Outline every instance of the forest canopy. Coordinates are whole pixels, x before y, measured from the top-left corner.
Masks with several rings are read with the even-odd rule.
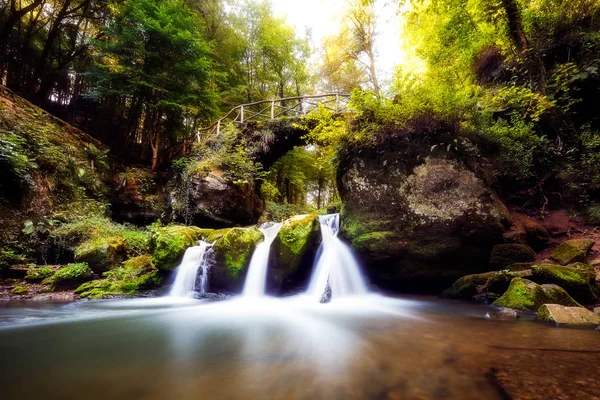
[[[335,202],[335,165],[340,150],[352,142],[373,140],[382,129],[398,129],[417,120],[442,121],[469,141],[476,156],[489,159],[500,189],[512,192],[521,201],[543,205],[554,200],[551,193],[558,192],[585,208],[595,206],[600,179],[596,166],[600,154],[599,119],[593,105],[600,101],[600,3],[596,0],[395,0],[395,22],[401,36],[403,58],[389,83],[380,69],[382,32],[380,0],[347,0],[339,12],[337,25],[319,42],[312,41],[310,32],[301,32],[273,10],[272,4],[265,0],[232,1],[228,0],[5,0],[0,7],[0,80],[5,86],[109,145],[114,154],[129,163],[149,165],[155,170],[169,165],[182,154],[183,140],[239,104],[323,92],[352,93],[353,120],[320,112],[307,122],[307,142],[316,147],[296,149],[274,164],[272,171],[257,171],[255,178],[263,183],[263,195],[277,202],[306,204],[313,182],[326,181]],[[236,144],[227,158],[247,162],[249,172],[258,162]]]

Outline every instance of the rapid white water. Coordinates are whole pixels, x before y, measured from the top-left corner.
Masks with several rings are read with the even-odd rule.
[[[259,227],[259,230],[264,234],[264,241],[258,244],[252,256],[245,281],[242,295],[246,297],[260,297],[265,295],[265,291],[269,256],[270,247],[282,225],[280,222],[266,227]]]
[[[347,245],[338,238],[339,226],[339,214],[324,215],[319,217],[322,235],[322,242],[318,251],[313,268],[313,272],[307,293],[309,296],[320,300],[326,291],[328,284],[332,293],[332,297],[338,298],[339,297],[368,294],[368,290],[359,266],[348,245]]]
[[[196,290],[201,293],[205,293],[208,285],[208,275],[210,267],[209,257],[208,256],[212,250],[212,244],[202,241],[200,241],[198,246],[189,247],[184,254],[181,264],[178,266],[174,283],[170,292],[170,297],[188,297]],[[200,267],[202,272],[200,287],[196,288],[196,279]]]

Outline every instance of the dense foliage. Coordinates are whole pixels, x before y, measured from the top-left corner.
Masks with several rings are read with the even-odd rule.
[[[162,163],[168,163],[183,139],[190,136],[200,126],[207,125],[215,114],[241,102],[303,94],[310,82],[307,61],[310,51],[307,41],[299,36],[283,19],[275,17],[267,1],[249,1],[239,4],[223,0],[198,1],[98,0],[10,0],[0,5],[0,83],[110,145],[113,151],[132,162],[151,164],[156,169]],[[2,160],[18,170],[20,160]]]

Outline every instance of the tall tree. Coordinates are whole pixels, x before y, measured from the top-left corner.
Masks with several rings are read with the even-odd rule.
[[[376,52],[375,41],[377,34],[377,27],[376,16],[373,3],[360,0],[351,0],[348,4],[348,9],[342,20],[340,32],[325,39],[323,49],[323,59],[321,69],[321,74],[324,78],[328,87],[335,89],[341,88],[346,92],[367,82],[379,98],[381,91],[376,65]]]
[[[188,134],[192,121],[210,116],[214,110],[218,97],[212,81],[219,76],[213,69],[210,47],[203,37],[200,21],[181,1],[165,0],[126,0],[115,5],[115,16],[103,31],[103,38],[97,44],[98,57],[94,95],[98,98],[116,98],[123,107],[122,111],[127,121],[123,134],[123,142],[140,145],[143,158],[151,157],[153,170],[158,168],[165,139],[177,140],[177,136]]]

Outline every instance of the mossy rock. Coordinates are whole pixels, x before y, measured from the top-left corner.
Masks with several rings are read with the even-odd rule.
[[[576,306],[579,304],[569,296],[566,292],[556,285],[540,285],[527,279],[519,278],[513,278],[509,287],[505,293],[492,304],[495,306],[502,307],[506,307],[523,311],[537,311],[543,304],[553,302],[569,306]]]
[[[51,283],[53,291],[74,289],[83,283],[92,279],[93,277],[93,272],[86,263],[77,263],[68,265],[60,269],[51,277],[46,279],[41,283]]]
[[[551,258],[560,264],[565,265],[577,262],[586,262],[588,253],[596,242],[591,239],[575,239],[566,241],[561,244],[555,249],[551,255]]]
[[[180,262],[185,251],[188,247],[193,246],[207,234],[207,230],[201,229],[196,227],[188,226],[173,225],[160,228],[154,234],[152,240],[152,261],[157,268],[164,271],[169,271],[175,269]]]
[[[241,289],[251,257],[258,243],[264,240],[263,234],[255,227],[247,228],[231,228],[222,236],[217,240],[213,247],[215,264],[211,271],[210,284],[213,289],[235,292]]]
[[[490,264],[493,268],[502,269],[512,264],[518,263],[531,262],[535,260],[536,254],[529,246],[522,244],[500,244],[493,247],[490,257]]]
[[[524,271],[514,272],[505,270],[503,271],[493,271],[485,273],[467,275],[458,279],[451,287],[443,292],[443,296],[453,298],[471,299],[475,296],[487,292],[501,294],[505,292],[509,286],[513,278],[518,277],[525,277],[531,275],[531,271]]]
[[[231,228],[226,228],[222,229],[212,230],[207,236],[205,240],[210,243],[214,242],[224,236],[230,229]]]
[[[554,284],[543,284],[541,285],[547,297],[547,303],[558,304],[566,306],[570,306],[581,307],[581,305],[576,301],[568,294],[566,290],[559,286]]]
[[[581,328],[594,328],[600,325],[600,314],[593,312],[581,307],[566,307],[556,304],[544,304],[537,310],[537,318],[540,320],[554,325]]]
[[[97,299],[114,297],[114,296],[135,294],[141,290],[148,289],[156,286],[158,282],[158,269],[153,265],[151,255],[143,255],[126,261],[122,266],[109,271],[104,274],[105,279],[88,282],[83,284],[74,291],[83,298]]]
[[[273,290],[278,291],[284,281],[289,280],[291,285],[294,281],[303,280],[310,272],[313,260],[321,238],[319,218],[316,214],[294,216],[284,221],[271,246],[270,253],[269,284]]]
[[[86,262],[94,273],[101,273],[109,270],[114,267],[119,265],[126,259],[129,247],[128,241],[123,238],[112,238],[107,240],[86,242],[79,246],[75,251],[75,262]]]
[[[238,277],[241,273],[248,265],[252,254],[257,244],[261,242],[264,238],[263,234],[256,228],[231,228],[220,238],[215,242],[214,249],[217,259],[222,261],[228,273],[234,277]]]
[[[30,292],[29,288],[26,286],[17,286],[13,288],[10,293],[12,295],[28,295]]]
[[[40,281],[44,280],[44,279],[52,276],[55,272],[54,270],[48,267],[41,267],[37,268],[32,268],[28,270],[26,276],[25,275],[25,280],[32,282]]]
[[[462,162],[446,152],[431,151],[449,138],[437,140],[428,134],[423,137],[422,130],[409,130],[400,135],[394,135],[387,131],[375,133],[379,138],[375,144],[354,143],[341,147],[338,174],[338,188],[343,205],[341,213],[341,236],[347,239],[363,263],[368,266],[368,276],[382,288],[395,290],[404,289],[430,291],[446,287],[461,276],[486,271],[492,246],[502,241],[502,235],[510,223],[508,211],[488,185]]]
[[[595,285],[595,274],[593,270],[566,267],[549,264],[541,264],[532,266],[533,275],[532,280],[541,283],[558,285],[563,288],[576,300],[584,304],[590,304],[595,302],[599,296],[598,289]]]

